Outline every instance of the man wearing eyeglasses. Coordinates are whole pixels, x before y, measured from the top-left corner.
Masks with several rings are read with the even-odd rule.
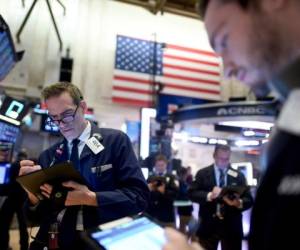
[[[57,83],[45,88],[42,93],[49,115],[51,125],[57,125],[64,139],[43,152],[39,158],[38,164],[29,160],[21,161],[20,176],[40,169],[50,167],[54,164],[68,160],[72,160],[74,166],[88,182],[88,186],[82,185],[73,181],[62,182],[62,186],[68,188],[69,192],[66,192],[63,206],[57,209],[61,196],[56,194],[57,188],[46,183],[40,187],[45,199],[41,200],[28,191],[29,203],[29,215],[39,220],[40,226],[39,231],[29,249],[87,249],[80,240],[80,232],[106,222],[143,211],[146,207],[149,191],[133,151],[129,138],[121,131],[99,128],[85,119],[83,114],[87,107],[80,91],[75,85],[68,83]]]

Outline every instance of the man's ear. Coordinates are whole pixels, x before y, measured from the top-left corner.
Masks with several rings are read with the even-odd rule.
[[[80,101],[79,105],[82,109],[83,111],[84,114],[87,109],[87,105],[85,101],[83,99],[82,101]]]

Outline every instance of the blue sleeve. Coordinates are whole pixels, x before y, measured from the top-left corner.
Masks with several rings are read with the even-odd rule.
[[[99,206],[99,210],[100,216],[105,214],[106,220],[113,219],[115,213],[119,216],[126,216],[136,214],[145,210],[147,206],[149,197],[149,190],[135,155],[130,141],[127,135],[121,132],[119,132],[115,138],[115,140],[112,144],[113,163],[116,175],[114,180],[117,184],[117,188],[112,191],[107,191],[97,192],[97,199]]]

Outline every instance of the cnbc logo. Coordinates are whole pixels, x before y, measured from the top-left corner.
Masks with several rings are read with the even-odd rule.
[[[217,116],[230,116],[247,115],[262,115],[266,114],[265,109],[262,107],[258,106],[256,107],[250,106],[248,107],[237,107],[219,108],[217,111]]]

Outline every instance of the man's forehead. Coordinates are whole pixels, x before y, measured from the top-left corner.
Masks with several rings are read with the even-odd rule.
[[[211,0],[207,8],[206,14],[204,19],[204,23],[209,37],[210,42],[213,48],[214,48],[214,39],[219,30],[224,24],[226,20],[226,13],[224,10],[226,4],[222,3],[219,3],[222,1],[215,0]]]
[[[50,97],[44,101],[47,107],[52,106],[69,106],[73,106],[75,105],[73,100],[69,93],[65,92],[57,96],[54,96]]]
[[[230,155],[231,153],[232,152],[228,150],[224,150],[220,149],[216,151],[216,156],[219,157],[224,157],[225,156],[226,157]]]
[[[205,25],[208,31],[210,32],[216,29],[220,24],[225,22],[231,18],[245,11],[239,4],[238,1],[232,1],[226,2],[228,1],[211,0],[207,8],[206,14],[204,20]]]
[[[57,116],[66,113],[66,112],[74,110],[75,104],[71,102],[46,102],[46,107],[47,109],[49,114],[53,116]]]

